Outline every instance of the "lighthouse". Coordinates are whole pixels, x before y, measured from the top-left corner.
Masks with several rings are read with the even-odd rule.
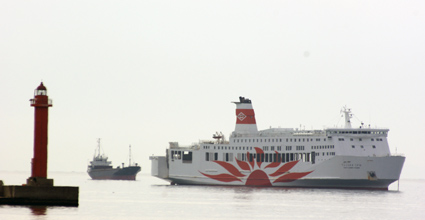
[[[0,204],[17,205],[37,205],[68,206],[78,206],[79,187],[67,186],[53,186],[53,179],[47,179],[48,137],[48,108],[52,106],[52,100],[48,98],[46,88],[41,81],[41,84],[34,90],[34,98],[30,100],[31,105],[34,109],[34,156],[32,159],[32,163],[31,175],[27,180],[27,184],[17,185],[3,185],[3,181],[0,179]]]
[[[40,182],[36,179],[47,179],[47,164],[48,152],[47,148],[48,144],[48,108],[52,106],[52,100],[48,98],[47,94],[47,90],[42,81],[41,84],[35,89],[34,94],[34,98],[30,100],[31,106],[34,107],[34,156],[32,159],[32,166],[31,179],[36,182]]]

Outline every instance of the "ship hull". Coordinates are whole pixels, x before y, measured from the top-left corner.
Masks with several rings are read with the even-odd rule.
[[[307,179],[303,179],[299,180],[296,180],[291,183],[279,184],[275,184],[271,187],[279,187],[302,188],[321,188],[344,189],[359,189],[382,190],[388,190],[389,185],[397,180],[392,179],[386,180],[379,180],[372,182],[368,180],[364,180],[348,179],[344,180],[334,179],[313,179],[315,180]],[[207,182],[203,182],[196,180],[192,178],[187,179],[179,178],[171,178],[167,181],[169,181],[173,184],[184,185],[205,185],[228,186],[245,186],[245,184],[227,184]],[[249,185],[255,187],[262,187],[262,185]],[[269,187],[268,185],[265,187]]]
[[[185,164],[178,161],[168,161],[168,170],[167,167],[167,162],[165,157],[151,157],[152,163],[152,175],[170,182],[173,184],[188,185],[213,185],[256,186],[295,187],[308,188],[335,188],[387,190],[389,185],[398,180],[405,160],[404,156],[370,157],[345,156],[336,156],[328,160],[316,164],[300,161],[295,161],[287,163],[282,163],[273,168],[267,167],[270,163],[254,164],[249,171],[241,169],[241,165],[236,162],[232,163],[220,163],[212,161],[199,164],[194,161],[190,164]],[[277,174],[279,169],[284,172]],[[284,169],[285,166],[291,169]]]
[[[136,176],[138,172],[142,169],[138,166],[133,166],[131,167],[120,168],[100,169],[92,169],[88,170],[88,173],[91,178],[95,180],[136,180]]]

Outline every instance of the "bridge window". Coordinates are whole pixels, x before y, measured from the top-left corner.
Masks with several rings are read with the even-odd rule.
[[[181,158],[181,151],[171,151],[172,157],[173,159],[180,160]]]
[[[184,151],[183,154],[183,163],[192,163],[192,152],[190,151]]]

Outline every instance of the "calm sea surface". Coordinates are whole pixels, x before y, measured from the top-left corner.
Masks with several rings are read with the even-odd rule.
[[[82,172],[69,173],[51,172],[48,178],[53,178],[56,186],[80,186],[79,207],[37,207],[0,205],[0,219],[18,220],[23,219],[114,219],[244,219],[425,219],[425,180],[400,180],[399,191],[397,191],[397,183],[391,185],[389,191],[321,189],[271,188],[200,186],[170,186],[166,182],[143,173],[138,175],[136,181],[91,180],[87,174]],[[25,182],[30,173],[18,172],[0,171],[0,179],[4,181],[5,185],[19,185]]]

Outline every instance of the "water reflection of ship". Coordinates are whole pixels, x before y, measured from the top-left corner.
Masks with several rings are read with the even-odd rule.
[[[135,180],[137,173],[141,171],[141,167],[136,163],[132,164],[131,161],[131,144],[129,147],[129,166],[125,167],[123,162],[122,167],[118,166],[119,167],[115,168],[111,165],[112,161],[108,161],[108,157],[104,154],[101,153],[100,140],[98,138],[98,145],[95,151],[95,155],[93,156],[93,160],[91,161],[87,171],[90,177],[95,180]]]

